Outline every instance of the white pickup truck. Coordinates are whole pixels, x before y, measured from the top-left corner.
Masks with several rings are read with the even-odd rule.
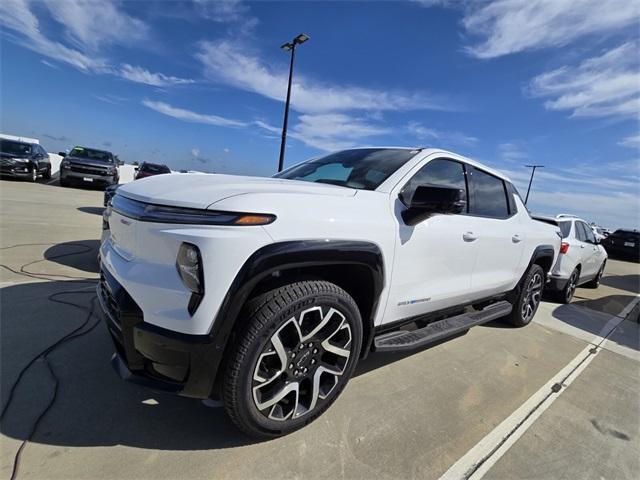
[[[346,150],[298,164],[271,178],[219,175],[161,175],[122,186],[111,201],[101,253],[101,281],[97,291],[115,347],[114,366],[124,378],[158,389],[196,398],[220,398],[236,425],[251,436],[268,437],[282,435],[308,424],[323,413],[344,389],[357,363],[371,351],[404,351],[424,347],[499,318],[515,326],[526,326],[535,314],[549,273],[557,257],[561,241],[557,228],[532,219],[513,185],[505,176],[472,160],[440,149],[367,148]]]

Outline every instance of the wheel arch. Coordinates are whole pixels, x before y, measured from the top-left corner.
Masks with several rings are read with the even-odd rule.
[[[250,298],[260,293],[294,281],[313,279],[323,279],[334,283],[342,288],[353,297],[361,313],[363,325],[363,339],[360,357],[364,358],[370,349],[374,334],[374,320],[384,284],[384,266],[382,253],[379,247],[371,242],[344,240],[303,240],[280,242],[267,245],[254,252],[246,261],[236,276],[227,292],[213,323],[212,329],[209,335],[215,346],[217,361],[221,362],[236,330],[238,317],[243,307]],[[219,368],[216,376],[220,377],[223,369]]]

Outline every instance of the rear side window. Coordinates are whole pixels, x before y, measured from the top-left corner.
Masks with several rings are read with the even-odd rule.
[[[565,221],[563,222],[559,222],[558,225],[560,228],[562,234],[562,238],[567,238],[569,235],[571,231],[571,222]]]
[[[509,207],[504,182],[504,180],[472,167],[473,201],[470,207],[470,213],[476,215],[497,218],[507,218],[509,215]]]
[[[421,185],[425,185],[454,188],[467,192],[466,186],[465,173],[462,163],[451,160],[443,159],[436,159],[430,161],[424,166],[410,179],[402,190],[401,195],[406,204],[410,203],[417,187]]]
[[[583,222],[575,222],[576,234],[576,238],[581,241],[586,242],[588,239],[587,228]]]

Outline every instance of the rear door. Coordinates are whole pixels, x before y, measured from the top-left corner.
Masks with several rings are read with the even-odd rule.
[[[576,221],[576,225],[581,233],[580,235],[581,243],[580,247],[581,251],[582,273],[581,277],[588,278],[595,276],[600,266],[599,252],[593,232],[587,224],[581,221]]]
[[[524,250],[526,232],[516,211],[516,202],[510,202],[507,186],[504,180],[478,168],[469,167],[469,175],[471,195],[469,214],[475,218],[477,224],[475,232],[477,239],[478,256],[472,276],[471,292],[476,299],[504,292],[513,288],[518,280],[518,270]]]

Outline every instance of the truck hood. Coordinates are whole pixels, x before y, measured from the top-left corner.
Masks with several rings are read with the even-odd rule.
[[[233,196],[255,193],[268,194],[299,194],[341,197],[351,197],[356,194],[356,190],[343,187],[317,183],[274,178],[213,174],[185,174],[176,173],[149,177],[126,184],[119,188],[117,193],[132,199],[155,204],[193,208],[208,208],[214,203]],[[265,205],[256,205],[256,210],[265,209]]]

